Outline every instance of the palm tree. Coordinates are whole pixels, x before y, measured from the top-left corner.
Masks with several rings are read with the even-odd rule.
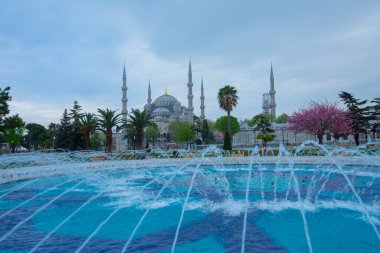
[[[239,97],[237,95],[237,91],[235,87],[228,85],[227,85],[220,89],[219,90],[217,97],[219,104],[220,108],[226,111],[227,111],[227,124],[228,132],[230,139],[232,139],[232,135],[230,117],[230,113],[237,104],[237,101]]]
[[[84,148],[87,150],[89,148],[90,138],[91,134],[94,134],[98,126],[98,120],[95,114],[91,113],[85,113],[80,120],[81,126],[80,124],[80,129],[83,135],[84,144]]]
[[[132,109],[130,115],[129,113],[128,125],[129,125],[134,128],[136,133],[137,139],[138,148],[142,148],[143,136],[143,131],[145,127],[150,126],[156,127],[156,125],[152,120],[153,118],[149,110],[143,109],[145,110],[141,111],[138,109]]]
[[[121,118],[121,114],[116,114],[117,110],[111,110],[107,108],[108,109],[102,110],[104,109],[98,109],[98,114],[99,112],[98,119],[98,124],[99,130],[100,130],[105,133],[106,137],[106,151],[111,153],[112,149],[112,127],[117,127],[119,123],[120,124],[122,120]]]

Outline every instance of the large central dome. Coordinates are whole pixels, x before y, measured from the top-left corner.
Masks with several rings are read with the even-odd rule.
[[[177,102],[177,99],[174,97],[170,95],[166,94],[160,96],[153,102],[155,103],[159,102],[157,103],[166,102],[164,103],[171,102]]]

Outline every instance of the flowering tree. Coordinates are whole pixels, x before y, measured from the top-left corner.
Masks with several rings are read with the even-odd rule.
[[[290,123],[289,129],[296,132],[300,132],[304,131],[317,136],[320,144],[324,143],[323,142],[323,135],[327,133],[332,133],[336,135],[345,135],[351,133],[351,121],[347,114],[342,110],[338,108],[336,104],[327,102],[313,102],[307,108],[303,108],[296,112],[288,119],[288,123]]]

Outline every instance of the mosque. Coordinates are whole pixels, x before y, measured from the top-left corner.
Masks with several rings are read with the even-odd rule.
[[[157,124],[160,134],[160,141],[166,141],[170,140],[168,127],[171,122],[177,120],[185,122],[191,125],[195,124],[194,120],[193,91],[192,70],[191,61],[189,63],[187,89],[187,106],[182,105],[177,98],[168,94],[166,89],[164,94],[158,97],[152,102],[151,93],[151,86],[149,80],[147,102],[144,108],[152,113],[153,121]],[[122,110],[121,112],[123,121],[126,121],[128,117],[127,102],[128,102],[127,95],[127,87],[125,66],[124,64],[123,72],[122,95]],[[203,78],[201,84],[200,107],[201,113],[199,118],[202,122],[205,118],[205,107],[204,102],[205,100],[203,84]],[[119,147],[127,145],[121,140],[121,133],[114,133],[115,147],[116,151]]]

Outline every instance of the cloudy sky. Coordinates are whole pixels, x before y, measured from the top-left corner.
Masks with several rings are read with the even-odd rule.
[[[270,63],[273,62],[278,113],[285,112],[289,114],[313,100],[336,100],[340,90],[350,91],[360,98],[370,99],[380,96],[380,1],[321,0],[317,1],[226,1],[222,0],[160,1],[137,0],[133,1],[39,1],[2,0],[0,4],[0,87],[11,86],[12,101],[11,114],[19,113],[26,122],[34,122],[46,125],[50,122],[58,122],[64,108],[70,108],[74,100],[78,100],[86,111],[95,113],[97,108],[121,109],[122,68],[125,60],[127,72],[128,94],[128,108],[142,108],[146,102],[148,81],[151,80],[153,99],[162,94],[167,86],[168,93],[178,98],[183,105],[187,105],[186,94],[187,73],[189,57],[192,58],[195,113],[199,115],[200,79],[204,78],[206,102],[206,118],[215,119],[225,113],[218,108],[216,94],[218,89],[227,84],[236,86],[240,100],[232,114],[242,119],[249,118],[261,112],[262,96],[269,88]]]

